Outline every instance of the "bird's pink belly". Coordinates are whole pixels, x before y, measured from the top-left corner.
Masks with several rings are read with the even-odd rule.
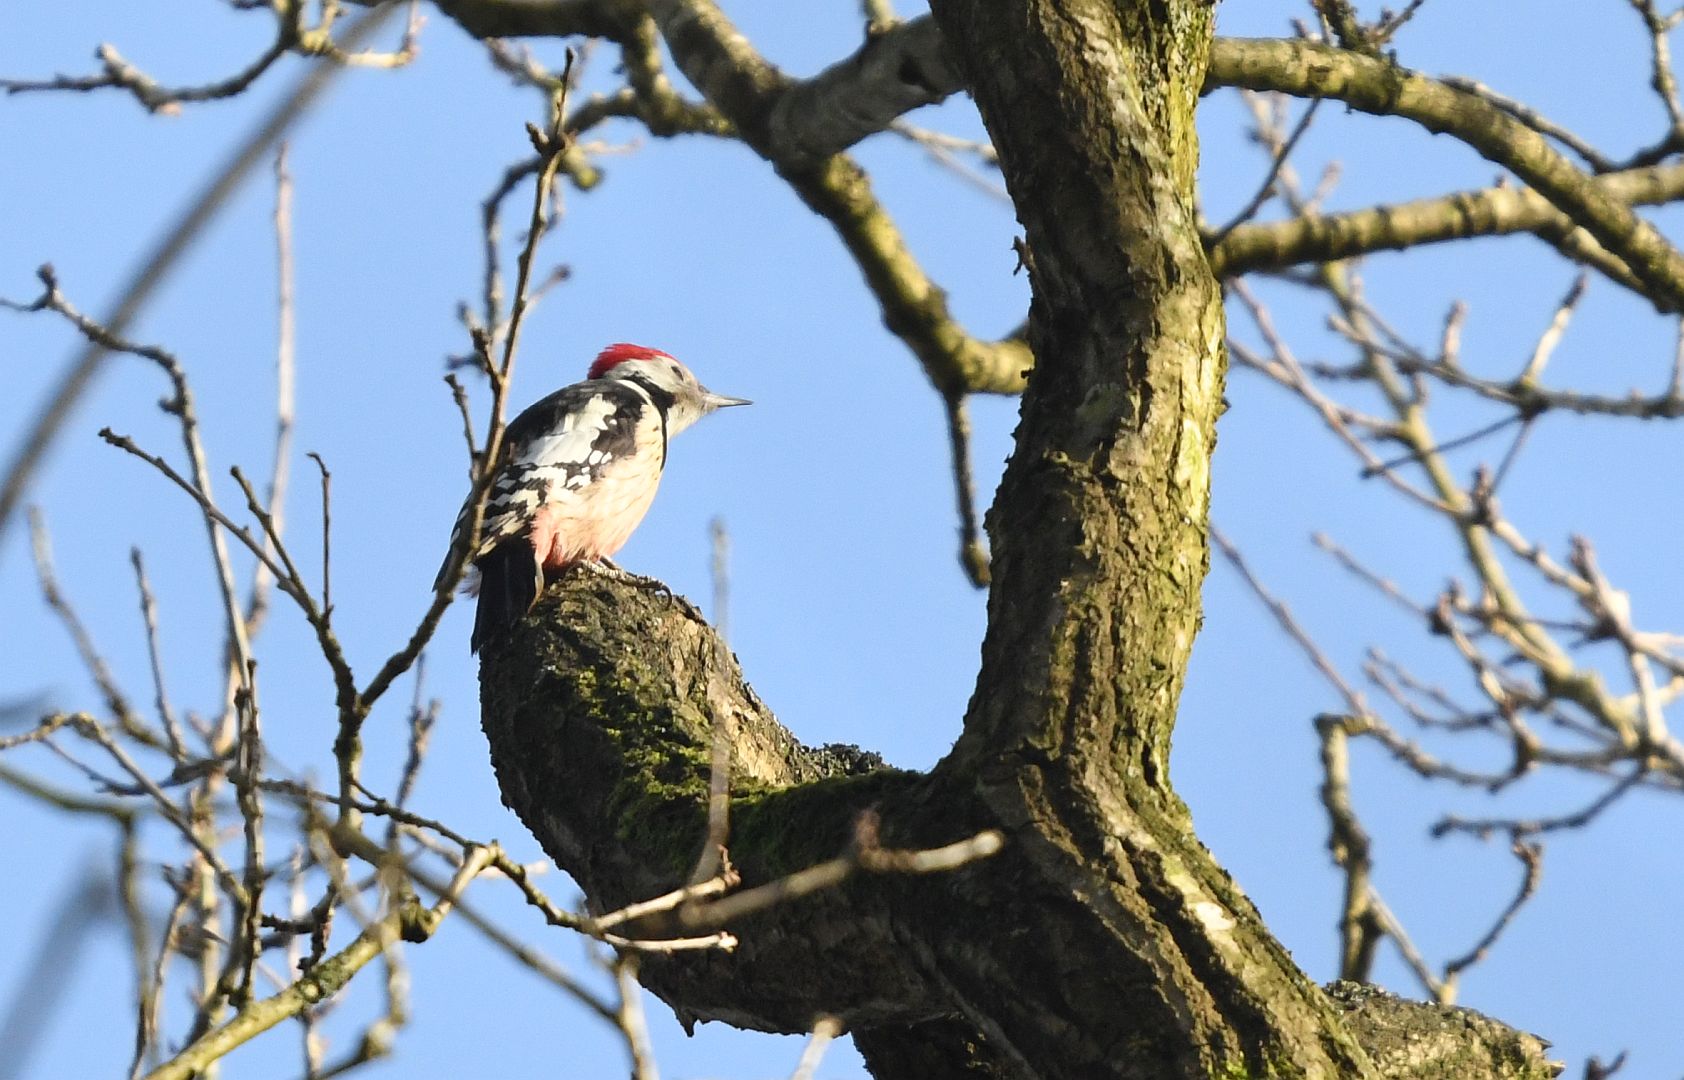
[[[611,556],[622,547],[649,510],[659,478],[639,475],[637,470],[628,469],[617,474],[609,473],[583,491],[570,491],[544,504],[535,514],[531,534],[534,547],[546,566],[561,567],[575,562],[599,560]]]

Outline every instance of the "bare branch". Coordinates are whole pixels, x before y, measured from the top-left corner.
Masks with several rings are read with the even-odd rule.
[[[982,539],[975,499],[975,486],[972,473],[970,445],[971,428],[965,397],[959,394],[945,394],[943,400],[947,421],[951,462],[959,522],[960,544],[959,561],[971,583],[978,588],[986,588],[990,581],[990,563],[988,550]]]
[[[631,1060],[633,1080],[659,1080],[641,1002],[641,988],[637,980],[638,961],[635,955],[627,954],[617,958],[612,966],[619,992],[619,1006],[617,1012],[617,1022],[625,1040]]]
[[[1323,99],[1314,97],[1289,135],[1272,150],[1270,166],[1256,192],[1229,221],[1206,240],[1207,247],[1217,248],[1241,225],[1251,220],[1276,193],[1276,184],[1292,152],[1308,130]]]
[[[1541,877],[1542,863],[1542,850],[1539,845],[1527,843],[1516,839],[1511,849],[1522,865],[1523,875],[1515,895],[1499,915],[1485,935],[1465,954],[1446,963],[1444,970],[1442,1001],[1449,1003],[1453,998],[1460,974],[1465,970],[1483,960],[1523,906],[1535,895]]]
[[[317,964],[280,994],[247,1005],[225,1024],[203,1035],[149,1075],[146,1080],[187,1080],[236,1047],[337,992],[356,973],[402,933],[410,940],[423,940],[436,930],[467,886],[489,863],[489,851],[476,848],[458,869],[447,890],[432,907],[414,913],[396,912],[365,928],[345,949]]]
[[[313,460],[319,471],[320,477],[322,536],[322,588],[321,613],[324,623],[331,619],[332,610],[331,591],[331,474],[319,453],[311,452],[306,455]]]
[[[841,1034],[843,1029],[841,1021],[835,1017],[826,1016],[820,1018],[815,1024],[810,1038],[803,1051],[796,1068],[791,1076],[791,1080],[812,1080],[830,1043]]]
[[[1621,201],[1608,198],[1592,180],[1574,168],[1541,135],[1480,98],[1384,62],[1347,51],[1303,42],[1273,41],[1231,41],[1211,51],[1210,81],[1305,96],[1334,97],[1363,112],[1409,118],[1435,131],[1448,132],[1494,162],[1509,168],[1624,262],[1656,304],[1666,310],[1684,306],[1684,256]]]
[[[228,78],[204,85],[170,88],[162,86],[123,57],[113,45],[101,44],[94,53],[103,70],[98,75],[81,77],[59,75],[47,80],[0,79],[0,88],[8,94],[48,91],[69,91],[84,92],[112,88],[127,92],[150,113],[176,116],[184,104],[218,100],[242,94],[296,43],[295,31],[288,30],[289,20],[282,19],[282,32],[246,67]]]
[[[540,161],[527,237],[518,261],[517,280],[500,362],[494,366],[486,354],[490,342],[483,337],[477,342],[491,383],[492,403],[466,524],[457,548],[449,554],[446,571],[442,573],[427,611],[403,648],[391,655],[359,695],[362,709],[342,712],[335,754],[339,765],[341,798],[346,800],[355,784],[361,757],[360,729],[367,710],[418,658],[454,595],[479,536],[487,496],[502,450],[507,396],[515,362],[522,322],[529,306],[532,269],[537,247],[550,223],[549,202],[562,155],[572,139],[562,127],[566,112],[566,72],[553,103],[546,131],[528,124],[528,132]]]
[[[146,745],[157,746],[163,742],[138,719],[81,619],[63,594],[57,579],[44,518],[38,509],[32,508],[30,514],[32,548],[37,576],[44,600],[68,632],[84,667],[100,693],[113,717],[125,732]],[[9,741],[0,741],[0,748],[10,745]]]
[[[131,548],[131,562],[135,572],[155,694],[155,704],[172,756],[179,760],[186,756],[185,740],[174,712],[170,705],[166,691],[159,642],[155,600],[144,567],[144,563],[139,548]]]
[[[823,889],[834,888],[856,872],[921,874],[946,872],[997,853],[1005,843],[1002,834],[991,829],[945,847],[923,851],[886,850],[877,845],[875,816],[865,813],[857,825],[854,845],[848,853],[760,886],[724,898],[706,905],[678,909],[679,923],[692,929],[707,929],[724,926],[747,915]]]
[[[277,298],[278,316],[276,358],[276,431],[272,469],[266,497],[276,535],[283,533],[295,414],[296,331],[294,301],[292,233],[292,180],[287,168],[287,145],[284,141],[277,149],[274,163],[275,183],[275,206],[273,215],[277,260]],[[259,561],[254,568],[246,618],[249,633],[255,635],[267,612],[270,580],[265,565]]]

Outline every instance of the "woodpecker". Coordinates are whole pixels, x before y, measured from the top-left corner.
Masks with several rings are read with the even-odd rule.
[[[468,557],[478,573],[478,607],[470,645],[473,652],[504,633],[530,610],[542,590],[546,569],[559,570],[575,564],[597,566],[621,548],[649,509],[660,481],[669,439],[715,409],[751,403],[709,392],[682,363],[661,350],[620,342],[606,347],[590,366],[585,381],[566,386],[528,407],[508,425],[487,496],[478,545]],[[457,518],[449,549],[453,552],[470,524],[472,494]],[[448,554],[433,588],[442,588],[451,563]]]

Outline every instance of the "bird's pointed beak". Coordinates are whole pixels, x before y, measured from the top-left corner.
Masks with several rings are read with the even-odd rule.
[[[741,406],[753,404],[750,400],[716,394],[710,391],[704,391],[703,398],[704,405],[709,412],[721,408],[735,406]]]

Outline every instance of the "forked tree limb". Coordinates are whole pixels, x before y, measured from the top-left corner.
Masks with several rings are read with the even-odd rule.
[[[1192,123],[1210,49],[1210,6],[1194,0],[1158,4],[1035,0],[1001,11],[973,0],[940,0],[934,13],[979,102],[1025,231],[1034,296],[1028,338],[1041,362],[1030,375],[1015,449],[991,516],[994,581],[977,690],[955,750],[928,776],[890,772],[804,777],[815,766],[763,712],[698,620],[663,616],[662,598],[602,582],[564,586],[482,669],[483,714],[506,797],[596,904],[619,904],[678,885],[704,833],[709,749],[718,722],[738,749],[731,846],[747,885],[834,855],[861,811],[873,810],[889,843],[931,847],[989,828],[1007,837],[1000,854],[941,878],[862,877],[745,921],[736,955],[668,958],[646,974],[682,1015],[798,1032],[826,1013],[861,1028],[916,1027],[947,1056],[982,1039],[1005,1075],[1054,1077],[1383,1076],[1338,1007],[1298,970],[1247,899],[1201,846],[1168,777],[1169,747],[1207,563],[1208,468],[1223,379],[1221,299],[1199,236],[1192,202],[1197,142]],[[681,67],[757,149],[780,80],[709,0],[651,0],[650,10]],[[1534,1054],[1520,1074],[1548,1075]]]
[[[1098,979],[1140,963],[1137,945],[1115,936],[1102,948],[1071,888],[1077,879],[1050,879],[1043,869],[1041,822],[1005,822],[974,797],[982,778],[945,766],[932,776],[890,769],[852,748],[802,746],[749,688],[733,658],[692,606],[655,586],[574,573],[555,585],[507,641],[484,651],[481,671],[483,722],[504,796],[559,866],[580,882],[594,911],[606,911],[683,885],[707,834],[706,811],[714,720],[724,717],[732,748],[731,856],[747,890],[845,851],[860,813],[875,813],[886,844],[934,847],[994,825],[1007,829],[1007,844],[996,856],[946,875],[866,875],[732,922],[736,951],[644,956],[641,978],[688,1023],[713,1019],[756,1030],[805,1032],[820,1014],[843,1018],[877,1077],[998,1078],[1102,1075],[1092,1060],[1062,1062],[1013,1050],[1033,1038],[1017,1029],[1038,1011],[1049,1034],[1084,1048],[1092,1035],[1063,1029],[1071,1010],[1095,1007],[1112,1017],[1103,1028],[1119,1039],[1131,1020],[1126,995],[1085,1003],[1070,1000]],[[1366,1017],[1351,1029],[1383,1076],[1426,1076],[1459,1053],[1467,1057],[1453,1075],[1471,1077],[1548,1076],[1541,1042],[1472,1013],[1414,1004],[1369,990],[1334,997],[1333,1009]],[[688,925],[682,907],[618,929],[644,937],[683,933]],[[1063,953],[1076,938],[1086,942],[1089,967],[1058,978],[1051,963],[1031,963],[1036,954]],[[1176,1075],[1144,1056],[1151,1039],[1139,1036],[1137,1075]]]

